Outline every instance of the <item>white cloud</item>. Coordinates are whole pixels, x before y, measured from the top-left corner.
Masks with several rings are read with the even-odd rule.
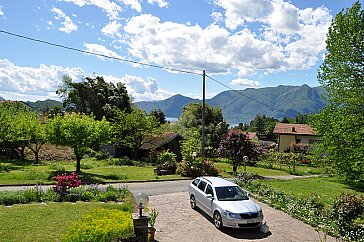
[[[135,100],[136,101],[142,101],[159,100],[163,100],[175,94],[175,93],[160,89],[158,83],[156,79],[150,77],[146,80],[140,77],[136,76],[128,75],[126,75],[120,79],[126,86],[128,91]]]
[[[255,81],[247,79],[239,78],[238,79],[232,80],[230,83],[230,85],[234,85],[246,87],[259,87],[260,85],[259,81]]]
[[[74,24],[69,16],[66,15],[61,9],[53,7],[51,11],[55,14],[55,17],[53,17],[57,20],[61,20],[62,19],[65,21],[61,22],[63,25],[64,26],[58,29],[61,31],[69,34],[70,33],[77,30],[78,29],[77,25]]]
[[[113,51],[110,50],[105,47],[105,46],[97,44],[93,44],[85,43],[84,46],[86,49],[86,51],[97,54],[102,55],[118,58],[122,58],[122,57]],[[105,57],[100,56],[96,56],[99,58],[103,60],[105,60]]]
[[[122,25],[115,20],[111,22],[110,22],[102,28],[101,32],[106,36],[111,37],[121,37],[121,34],[119,32]]]
[[[273,6],[272,1],[268,0],[259,0],[261,1],[253,0],[215,0],[215,4],[225,9],[225,23],[228,28],[232,29],[236,29],[239,25],[243,25],[246,22],[257,22],[255,21],[263,22],[267,15],[269,15],[273,10]]]
[[[21,67],[17,66],[8,60],[4,59],[0,61],[0,90],[2,90],[1,94],[4,98],[8,99],[35,100],[40,100],[48,98],[58,99],[58,97],[55,92],[60,85],[62,85],[62,78],[64,75],[68,75],[74,80],[81,80],[85,73],[81,68],[67,68],[51,65],[52,66],[41,65],[37,68],[29,67]]]
[[[142,8],[138,0],[121,0],[121,1],[123,4],[128,6],[140,13],[142,10]]]
[[[282,68],[286,63],[284,52],[283,48],[266,40],[261,40],[253,33],[247,29],[242,30],[233,34],[229,33],[226,29],[213,24],[203,29],[198,25],[190,26],[169,22],[160,23],[159,18],[149,15],[143,15],[132,18],[124,28],[126,32],[130,37],[129,42],[129,53],[142,60],[156,63],[165,66],[190,70],[197,71],[205,70],[210,73],[225,73],[234,69],[238,70],[240,75],[247,75],[251,74],[256,70],[276,70]]]
[[[36,68],[34,67],[23,67],[17,66],[8,60],[6,59],[0,59],[0,96],[6,99],[17,100],[27,100],[31,101],[42,100],[49,98],[59,100],[59,98],[56,92],[57,88],[62,85],[62,77],[66,75],[70,76],[74,82],[81,81],[86,75],[83,69],[57,66],[47,66],[43,64]],[[118,83],[119,82],[125,83],[128,92],[136,101],[149,100],[162,100],[176,94],[160,88],[158,82],[152,78],[144,79],[136,76],[126,75],[123,77],[116,77],[109,75],[99,74],[108,82]]]
[[[288,2],[281,0],[265,0],[261,1],[245,0],[215,0],[216,4],[221,7],[211,15],[215,23],[203,28],[198,25],[183,24],[171,22],[161,22],[158,17],[146,14],[133,17],[125,24],[124,28],[127,38],[129,54],[143,61],[170,67],[196,71],[206,70],[211,73],[226,73],[237,72],[241,77],[255,74],[259,72],[269,73],[282,71],[307,69],[315,65],[324,51],[326,34],[333,18],[326,7],[300,9]],[[230,30],[216,24],[222,17]],[[244,24],[255,24],[254,30],[249,30]],[[223,13],[218,12],[223,9]]]
[[[4,14],[2,6],[0,4],[0,16],[4,16]]]
[[[161,8],[168,7],[169,3],[167,1],[163,0],[148,0],[148,3],[153,5],[156,4]]]
[[[119,18],[119,14],[122,10],[122,8],[117,4],[108,0],[60,0],[58,1],[70,2],[75,4],[81,7],[89,5],[98,7],[99,8],[107,14],[108,18],[112,20],[117,19]]]

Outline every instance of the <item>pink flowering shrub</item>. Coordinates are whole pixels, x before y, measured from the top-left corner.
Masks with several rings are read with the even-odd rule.
[[[58,183],[54,186],[54,190],[58,193],[62,195],[65,195],[68,191],[68,189],[80,186],[81,185],[81,181],[78,177],[76,173],[73,172],[69,175],[66,174],[68,173],[63,173],[63,174],[52,177],[52,180],[56,180],[57,182]]]

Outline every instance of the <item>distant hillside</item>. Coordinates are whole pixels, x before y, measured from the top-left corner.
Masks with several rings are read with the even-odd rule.
[[[163,111],[167,117],[174,117],[176,118],[180,116],[182,112],[183,107],[188,105],[189,103],[194,102],[202,102],[198,99],[194,99],[177,94],[171,97],[161,101],[146,101],[138,102],[136,103],[138,107],[144,110],[149,113],[151,111],[155,109],[159,109]]]
[[[5,99],[1,97],[0,96],[0,101],[4,101]]]
[[[299,113],[316,113],[326,105],[326,101],[320,97],[321,94],[325,95],[325,90],[321,87],[316,87],[312,88],[307,85],[297,86],[281,86],[275,87],[271,87],[255,89],[248,89],[236,91],[231,90],[222,92],[211,99],[207,99],[206,103],[213,106],[219,106],[222,110],[223,116],[230,124],[247,123],[251,121],[258,114],[264,115],[281,119],[285,116],[293,118]],[[185,97],[181,95],[176,95],[163,101],[143,102],[136,102],[137,106],[148,112],[154,109],[160,109],[165,113],[167,117],[179,117],[182,112],[182,108],[192,102],[201,102],[201,100]]]
[[[26,103],[32,107],[35,111],[40,111],[38,112],[45,111],[49,110],[57,106],[63,107],[62,102],[56,101],[57,100],[46,99],[48,100],[32,102],[28,101]]]

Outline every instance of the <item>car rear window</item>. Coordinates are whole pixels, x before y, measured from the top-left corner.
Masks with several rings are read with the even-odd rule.
[[[204,191],[207,183],[204,181],[202,179],[198,185],[198,188],[202,191]]]

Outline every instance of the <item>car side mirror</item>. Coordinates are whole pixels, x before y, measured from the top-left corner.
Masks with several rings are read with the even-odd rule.
[[[211,199],[213,199],[213,196],[211,194],[207,194],[206,197],[206,198]]]
[[[249,198],[250,197],[250,193],[248,192],[246,192],[246,194]]]

